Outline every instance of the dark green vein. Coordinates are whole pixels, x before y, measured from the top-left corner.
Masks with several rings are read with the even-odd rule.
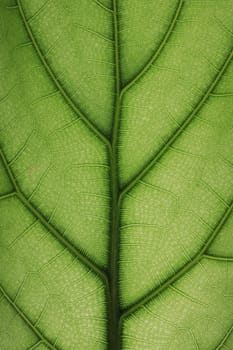
[[[105,284],[107,284],[107,280],[105,275],[103,271],[78,249],[70,242],[65,238],[64,238],[58,230],[46,220],[46,218],[31,204],[22,193],[23,192],[17,192],[17,195],[20,200],[27,208],[43,225],[43,226],[47,228],[49,232],[51,232],[56,239],[64,246],[75,256],[88,268],[92,270],[96,275],[100,277]]]
[[[1,285],[0,287],[0,291],[9,303],[25,322],[32,330],[38,337],[40,339],[44,342],[43,343],[47,345],[49,349],[53,350],[57,350],[59,349],[50,343],[50,342],[33,324],[25,314],[15,303],[7,293]]]
[[[204,254],[203,257],[204,258],[211,260],[213,260],[225,262],[233,262],[233,257],[227,257],[212,255],[208,254]]]
[[[12,197],[16,195],[16,193],[14,190],[13,192],[3,195],[0,196],[0,200],[6,199]]]
[[[113,0],[113,21],[115,65],[115,109],[111,140],[111,152],[110,156],[111,168],[111,181],[112,203],[111,202],[112,216],[109,255],[109,269],[110,293],[111,297],[110,302],[110,308],[109,338],[109,350],[116,350],[120,349],[119,326],[120,308],[119,304],[118,281],[118,272],[119,240],[119,209],[118,205],[119,193],[118,168],[117,159],[117,143],[119,126],[120,112],[120,73],[119,50],[118,20],[117,11],[117,0]]]
[[[35,19],[35,18],[41,14],[41,13],[46,7],[50,1],[51,0],[46,0],[40,8],[35,12],[34,13],[30,18],[27,18],[28,23]]]
[[[52,225],[47,221],[43,214],[38,211],[28,200],[24,195],[21,190],[15,177],[12,171],[2,150],[0,150],[0,155],[3,161],[3,163],[10,179],[15,189],[15,193],[19,199],[24,205],[32,214],[32,215],[36,217],[43,226],[47,228],[48,231],[52,233],[55,238],[65,247],[80,261],[88,268],[92,270],[97,276],[99,276],[106,286],[108,286],[108,280],[103,271],[86,256],[70,242]]]
[[[109,149],[110,145],[109,141],[98,129],[90,120],[89,118],[84,115],[82,111],[78,108],[74,102],[71,97],[62,85],[54,73],[40,48],[38,43],[32,31],[25,14],[24,11],[23,7],[20,0],[17,0],[17,3],[22,20],[24,24],[25,28],[40,59],[42,64],[43,65],[54,84],[57,88],[67,103],[79,118],[81,118],[88,128],[101,140],[106,144]]]
[[[156,288],[144,296],[139,300],[127,309],[123,311],[121,318],[121,323],[127,317],[134,313],[140,308],[152,300],[161,293],[172,284],[176,282],[180,278],[199,262],[204,256],[205,258],[205,253],[210,246],[217,235],[223,227],[227,220],[231,214],[233,209],[233,200],[231,204],[220,219],[212,233],[207,240],[198,253],[194,257],[193,259],[186,264],[179,270],[173,275],[169,278],[160,286]]]
[[[232,60],[233,56],[233,51],[231,50],[226,59],[224,63],[219,71],[207,89],[204,95],[202,96],[193,110],[186,118],[182,125],[177,129],[175,131],[165,144],[162,147],[151,161],[149,161],[145,167],[122,189],[120,196],[120,202],[124,195],[132,189],[156,164],[166,152],[169,148],[178,138],[182,133],[189,125],[192,121],[196,115],[201,109],[207,100],[222,77]]]
[[[216,348],[215,350],[219,350],[223,347],[227,340],[229,338],[233,331],[233,325],[232,325],[224,337],[220,343]]]
[[[103,3],[98,0],[94,0],[95,3],[99,6],[106,11],[110,12],[112,15],[113,11],[113,10],[109,8],[103,4],[101,4]]]
[[[141,79],[141,78],[150,68],[155,61],[160,55],[168,41],[173,31],[181,12],[184,2],[184,0],[179,0],[178,4],[172,19],[166,32],[159,46],[155,52],[146,64],[136,76],[122,89],[121,94],[122,95],[134,85],[137,81]]]
[[[36,349],[39,345],[43,344],[43,341],[41,340],[39,341],[30,347],[26,349],[28,350],[32,350]]]

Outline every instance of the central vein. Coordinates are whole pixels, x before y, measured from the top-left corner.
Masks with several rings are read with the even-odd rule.
[[[112,218],[111,237],[110,250],[109,254],[110,258],[109,264],[110,268],[109,282],[110,286],[110,297],[109,320],[109,350],[119,350],[120,348],[119,320],[120,316],[120,311],[118,287],[118,278],[119,234],[119,207],[118,203],[119,199],[118,165],[117,158],[117,143],[119,126],[120,108],[120,96],[121,88],[120,77],[119,54],[118,20],[117,15],[117,0],[113,0],[113,29],[114,33],[115,75],[115,109],[112,132],[110,153],[111,171],[111,181],[112,203],[111,207],[112,211]]]

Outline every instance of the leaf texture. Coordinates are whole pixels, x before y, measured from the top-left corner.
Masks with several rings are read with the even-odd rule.
[[[181,350],[233,350],[233,214],[233,39],[233,2],[229,0],[82,0],[78,1],[30,0],[0,0],[0,282],[0,350]]]

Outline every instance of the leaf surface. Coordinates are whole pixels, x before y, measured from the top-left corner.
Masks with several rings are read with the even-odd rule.
[[[0,350],[121,350],[228,350],[233,348],[233,238],[232,234],[233,182],[233,50],[233,5],[231,0],[158,0],[139,1],[133,0],[82,0],[78,1],[28,0],[0,0],[0,208]]]

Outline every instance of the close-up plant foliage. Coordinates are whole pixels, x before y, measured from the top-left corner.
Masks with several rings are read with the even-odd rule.
[[[233,64],[233,0],[0,0],[0,350],[233,350]]]

